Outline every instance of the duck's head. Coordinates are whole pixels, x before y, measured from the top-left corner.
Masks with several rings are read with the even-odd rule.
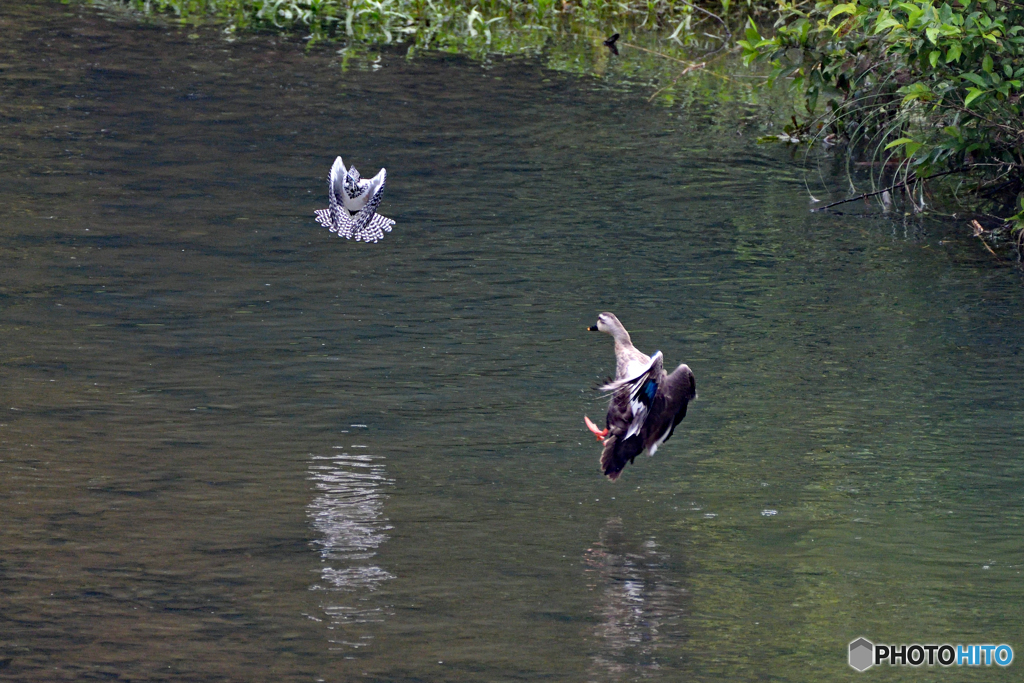
[[[590,331],[601,331],[615,336],[620,331],[625,331],[623,326],[614,314],[607,312],[603,312],[598,315],[597,323],[587,329]]]

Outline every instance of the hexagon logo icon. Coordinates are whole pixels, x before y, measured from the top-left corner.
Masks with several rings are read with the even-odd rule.
[[[849,643],[849,665],[858,671],[864,671],[873,665],[873,643],[862,637]]]

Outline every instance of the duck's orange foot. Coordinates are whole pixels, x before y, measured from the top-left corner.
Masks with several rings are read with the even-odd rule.
[[[610,430],[607,428],[599,430],[596,424],[591,421],[588,416],[584,416],[585,423],[588,428],[596,437],[598,441],[603,441],[608,435]]]

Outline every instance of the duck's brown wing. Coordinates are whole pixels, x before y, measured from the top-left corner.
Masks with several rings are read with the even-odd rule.
[[[696,398],[695,377],[687,365],[682,364],[671,374],[663,377],[657,394],[652,404],[649,416],[642,432],[644,446],[653,454],[661,444],[667,441],[686,414],[688,403]]]
[[[627,438],[640,433],[650,411],[653,402],[658,393],[660,383],[665,375],[663,365],[663,354],[658,350],[654,355],[650,357],[646,368],[636,376],[607,383],[600,388],[605,391],[612,391],[616,397],[623,394],[628,397],[631,418],[626,434]]]
[[[636,404],[636,388],[629,392],[624,388],[615,394],[609,407],[608,420],[609,436],[605,439],[601,457],[601,467],[604,474],[613,480],[617,479],[626,465],[630,463],[646,448],[653,455],[659,446],[671,437],[676,427],[686,415],[688,403],[696,398],[695,380],[692,371],[685,365],[680,365],[672,374],[667,375],[661,370],[660,379],[655,380],[657,391],[646,407],[646,415],[641,429],[635,433],[630,433],[637,419],[632,409]],[[646,378],[640,385],[641,391],[652,378]]]

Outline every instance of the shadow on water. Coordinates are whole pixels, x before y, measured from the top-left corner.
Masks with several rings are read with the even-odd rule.
[[[592,656],[594,664],[592,678],[618,681],[649,677],[662,668],[659,655],[666,649],[678,650],[685,638],[684,623],[688,594],[679,584],[680,578],[667,564],[668,558],[653,537],[637,544],[627,536],[620,518],[612,518],[601,529],[599,540],[585,553],[584,562],[588,586],[596,598],[594,611],[599,623],[595,631],[598,652]]]

